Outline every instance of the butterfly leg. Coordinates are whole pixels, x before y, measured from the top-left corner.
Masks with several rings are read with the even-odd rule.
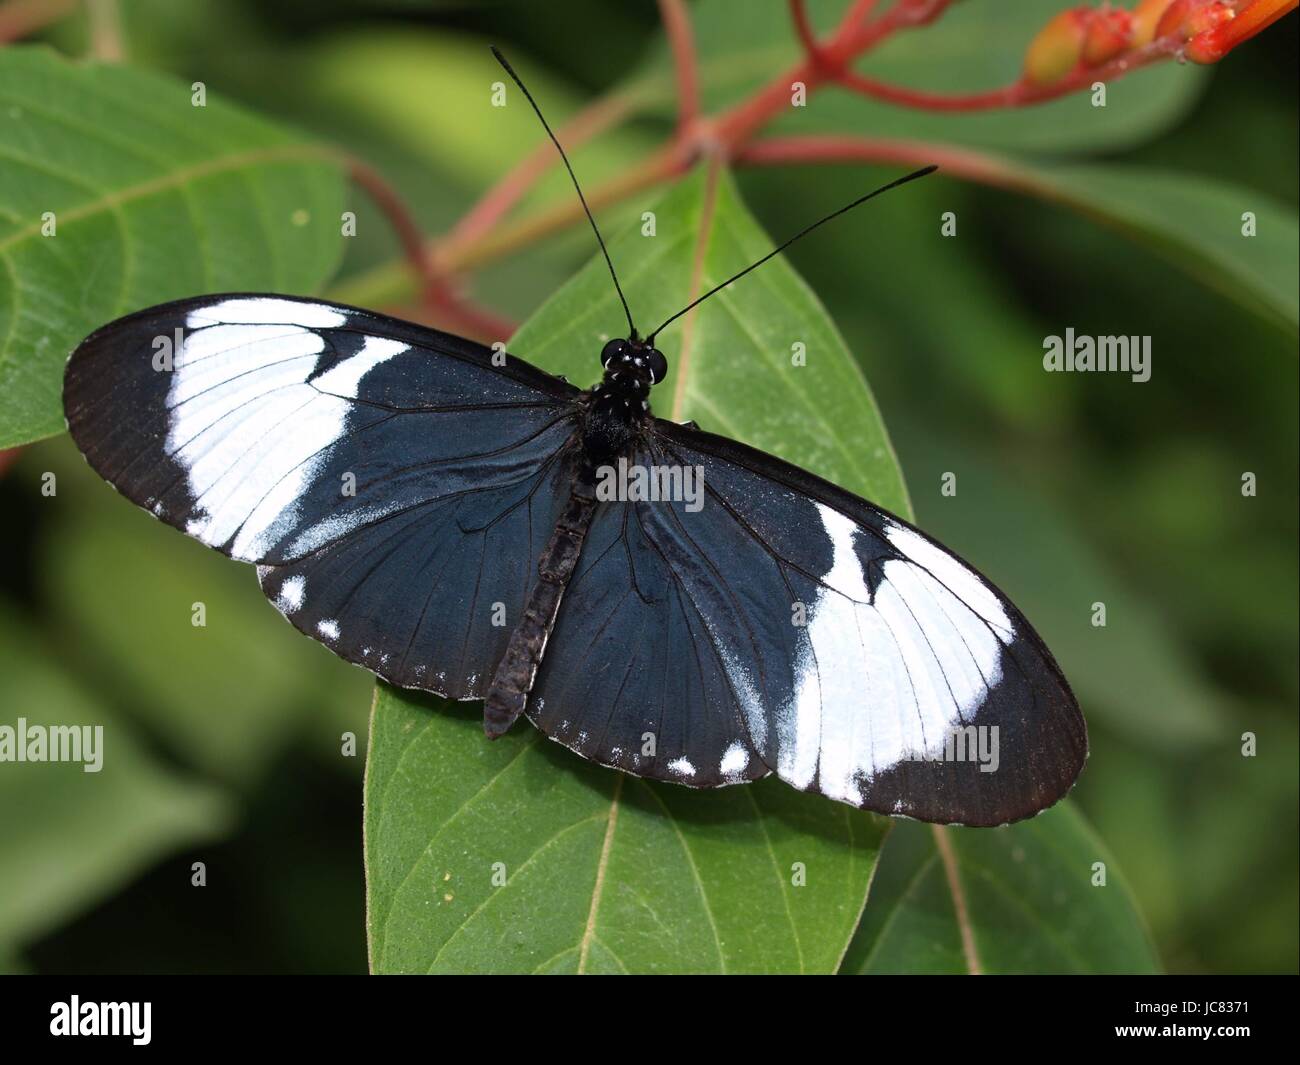
[[[506,732],[524,711],[567,585],[575,570],[595,509],[594,486],[580,478],[572,488],[570,497],[538,564],[538,578],[527,599],[522,619],[512,632],[505,652],[494,674],[484,705],[484,732],[493,740]]]

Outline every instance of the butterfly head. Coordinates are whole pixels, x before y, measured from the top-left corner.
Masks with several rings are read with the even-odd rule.
[[[664,380],[668,371],[667,361],[664,355],[648,341],[634,337],[630,339],[614,338],[605,344],[601,353],[601,361],[605,371],[605,381],[609,383],[625,382],[631,386],[631,390],[644,396],[652,386]]]
[[[650,417],[649,393],[653,385],[663,380],[667,373],[667,359],[653,345],[633,334],[631,339],[614,338],[605,344],[600,355],[604,371],[602,380],[592,389],[586,402],[583,434],[585,455],[593,463],[612,461],[613,457],[624,453],[636,438],[644,421]]]

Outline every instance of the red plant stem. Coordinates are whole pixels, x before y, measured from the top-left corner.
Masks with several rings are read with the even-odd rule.
[[[678,135],[671,142],[617,177],[587,192],[592,211],[688,171],[702,146],[727,158],[789,104],[792,82],[801,81],[811,90],[828,79],[827,62],[801,62],[776,78],[750,98],[710,123],[706,134],[695,144],[686,128],[699,122],[696,65],[688,15],[682,0],[661,0],[660,8],[675,59],[679,99]],[[526,161],[492,191],[490,206],[481,200],[464,220],[432,245],[429,256],[439,275],[470,269],[563,228],[581,218],[581,208],[575,203],[560,204],[514,224],[498,226],[505,213],[527,190],[540,173]],[[855,38],[860,53],[919,18],[933,19],[949,3],[943,0],[901,0],[897,6]],[[833,61],[840,66],[848,60],[847,43],[874,8],[876,0],[857,0],[836,29],[834,46],[843,57]],[[906,19],[897,13],[899,6],[907,9]],[[550,149],[542,144],[539,153]]]
[[[840,30],[848,30],[858,28],[866,22],[876,5],[876,0],[855,0],[853,5],[846,14],[841,23]]]
[[[72,13],[78,5],[78,0],[9,0],[5,3],[0,3],[0,43],[18,40]]]
[[[772,165],[844,163],[869,163],[911,165],[937,164],[941,171],[984,184],[1024,190],[1030,187],[1023,174],[978,151],[920,141],[864,138],[845,135],[808,135],[769,138],[747,145],[733,159],[739,165]]]
[[[747,141],[774,117],[790,106],[793,87],[796,83],[802,83],[809,94],[828,78],[817,62],[803,60],[724,114],[718,117],[713,124],[714,135],[718,142],[732,150]]]
[[[531,216],[510,224],[471,242],[435,241],[433,254],[443,272],[467,271],[552,234],[583,218],[582,208],[575,198],[568,198]],[[586,191],[586,200],[594,213],[639,191],[678,177],[690,168],[694,157],[689,145],[673,140],[618,176]]]
[[[398,192],[379,172],[362,160],[350,156],[346,159],[350,178],[364,190],[386,216],[398,237],[407,260],[419,280],[422,297],[451,326],[493,339],[506,339],[514,330],[513,323],[473,304],[458,293],[450,280],[435,269],[432,259],[425,252],[422,233]]]
[[[661,18],[671,47],[676,75],[678,92],[678,137],[685,139],[694,126],[700,114],[698,79],[698,68],[690,19],[683,0],[658,0]]]
[[[716,120],[713,126],[715,137],[732,153],[747,141],[764,125],[789,105],[794,82],[803,83],[807,92],[842,76],[849,62],[873,48],[897,30],[927,23],[938,17],[949,6],[950,0],[898,0],[894,7],[874,21],[864,21],[874,4],[859,2],[851,8],[836,29],[829,43],[820,46],[807,58],[777,77],[772,82]]]
[[[877,19],[869,20],[854,7],[841,22],[833,48],[839,58],[846,61],[862,54],[896,31],[929,24],[942,15],[954,0],[898,0],[893,6]],[[869,13],[874,4],[863,5]]]
[[[789,0],[791,15],[796,31],[808,59],[816,63],[818,59],[821,49],[814,30],[809,20],[806,8],[805,0]]]
[[[350,178],[367,193],[388,219],[398,237],[405,255],[414,272],[420,280],[422,288],[431,289],[439,282],[424,251],[421,231],[394,187],[374,168],[358,158],[348,156],[346,160]]]
[[[933,111],[962,112],[1032,105],[1056,99],[1098,82],[1115,80],[1154,61],[1177,53],[1186,44],[1182,36],[1173,35],[1157,40],[1140,49],[1123,54],[1100,66],[1088,67],[1081,63],[1061,80],[1048,85],[1036,85],[1024,80],[998,89],[966,94],[941,94],[887,84],[851,71],[842,71],[835,80],[844,87],[870,97],[898,105]]]
[[[478,239],[494,228],[527,193],[539,178],[559,161],[559,156],[548,139],[542,141],[536,148],[484,194],[443,239],[453,243],[469,243]],[[570,150],[616,124],[628,113],[631,107],[629,97],[617,95],[595,101],[557,130],[556,136]]]
[[[438,321],[454,332],[462,333],[487,341],[506,341],[519,327],[513,320],[476,304],[467,299],[448,282],[444,282],[426,296],[426,305],[434,309]]]
[[[0,451],[0,479],[4,476],[21,455],[23,449],[19,447],[8,449]]]

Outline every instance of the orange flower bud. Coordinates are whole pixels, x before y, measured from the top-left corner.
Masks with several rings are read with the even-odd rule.
[[[1141,0],[1133,11],[1134,27],[1130,46],[1136,48],[1142,47],[1152,42],[1156,36],[1156,29],[1161,17],[1170,6],[1173,0]]]
[[[1088,27],[1083,52],[1083,61],[1089,66],[1097,66],[1105,63],[1130,47],[1134,30],[1133,16],[1130,12],[1118,9],[1104,9],[1094,13]]]
[[[1157,24],[1156,38],[1177,34],[1189,40],[1196,35],[1211,30],[1236,16],[1235,7],[1227,0],[1174,0]]]
[[[1025,56],[1025,79],[1034,85],[1045,86],[1057,82],[1077,66],[1081,59],[1089,25],[1093,12],[1084,6],[1062,12],[1049,21],[1030,43]]]
[[[1277,21],[1296,7],[1296,0],[1252,0],[1244,4],[1215,3],[1211,9],[1204,12],[1197,26],[1199,30],[1186,46],[1185,55],[1198,63],[1215,63],[1229,52]]]

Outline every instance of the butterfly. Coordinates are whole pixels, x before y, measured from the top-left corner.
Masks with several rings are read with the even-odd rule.
[[[910,523],[796,466],[737,441],[654,415],[650,395],[671,371],[654,339],[672,321],[829,219],[932,168],[887,184],[810,226],[643,337],[638,333],[600,233],[587,209],[627,318],[628,333],[603,345],[601,382],[585,391],[510,354],[421,325],[322,300],[258,293],[205,295],[147,308],[98,328],[69,357],[63,398],[70,433],[92,467],[128,499],[228,557],[255,564],[262,591],[297,629],[393,685],[483,702],[485,734],[499,737],[521,717],[588,760],[642,777],[707,789],[776,775],[794,787],[874,811],[940,823],[993,826],[1028,817],[1052,804],[1071,788],[1087,756],[1087,730],[1077,702],[1051,653],[1015,606],[977,571]],[[497,52],[531,104],[574,175],[535,101]]]

